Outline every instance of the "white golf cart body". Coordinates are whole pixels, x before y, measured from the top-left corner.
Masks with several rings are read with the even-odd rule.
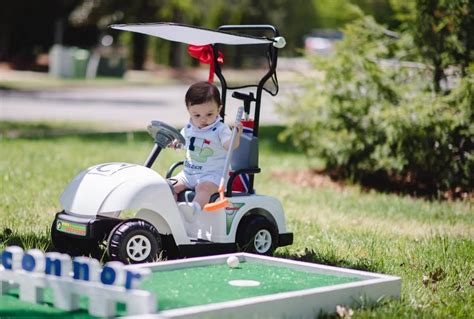
[[[188,221],[178,208],[173,196],[169,183],[155,171],[142,165],[125,163],[107,163],[94,166],[82,172],[68,185],[60,198],[60,202],[65,212],[73,216],[87,219],[99,216],[119,217],[119,213],[125,210],[132,210],[137,212],[135,217],[148,221],[157,229],[160,234],[172,235],[177,245],[187,245],[199,243],[200,240],[219,243],[234,243],[239,222],[245,214],[252,212],[264,215],[271,218],[281,233],[286,233],[285,218],[283,210],[279,201],[272,197],[253,194],[249,195],[235,196],[229,198],[230,205],[225,208],[212,212],[198,212],[193,220]]]

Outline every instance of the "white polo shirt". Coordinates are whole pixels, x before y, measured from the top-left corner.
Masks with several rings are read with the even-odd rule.
[[[216,174],[221,175],[224,167],[227,150],[222,146],[231,139],[231,131],[228,125],[222,122],[219,116],[215,122],[201,129],[196,127],[190,122],[181,130],[181,134],[185,137],[186,157],[183,170],[186,175]]]

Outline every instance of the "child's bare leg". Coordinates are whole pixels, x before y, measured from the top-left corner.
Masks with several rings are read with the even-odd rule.
[[[209,182],[205,181],[207,182],[202,182],[197,185],[195,189],[196,193],[196,194],[193,201],[199,204],[201,208],[201,209],[209,202],[210,196],[218,191],[218,186],[211,182]]]
[[[178,181],[173,185],[174,195],[173,193],[175,201],[177,201],[177,194],[178,194],[187,189],[187,187],[182,181]]]

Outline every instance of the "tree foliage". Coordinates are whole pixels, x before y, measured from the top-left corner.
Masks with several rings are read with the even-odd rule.
[[[446,79],[446,72],[448,67],[454,65],[459,68],[463,75],[466,75],[466,70],[470,61],[474,59],[474,36],[472,30],[474,30],[474,2],[469,0],[417,0],[416,5],[417,15],[413,22],[413,33],[417,42],[419,44],[420,54],[426,62],[433,66],[434,70],[433,75],[433,82],[435,86],[435,90],[439,92],[441,89],[441,81]]]
[[[1,2],[0,17],[0,61],[7,61],[11,63],[16,67],[22,69],[31,67],[34,63],[37,54],[47,51],[57,37],[61,36],[67,38],[70,34],[59,34],[59,29],[65,22],[62,18],[68,15],[80,1],[78,0],[46,0],[40,1],[17,0],[13,1],[5,1]],[[87,38],[87,33],[83,38]]]
[[[361,11],[352,4],[360,5],[363,9],[375,15],[379,20],[390,23],[392,10],[388,0],[274,0],[270,1],[250,0],[106,0],[47,0],[39,1],[17,0],[4,2],[0,11],[0,25],[2,29],[0,36],[0,61],[11,61],[15,59],[25,59],[32,63],[37,54],[47,52],[53,43],[90,48],[97,44],[101,35],[108,33],[118,38],[121,43],[129,48],[133,56],[133,68],[142,68],[145,60],[151,56],[159,62],[177,66],[183,65],[183,48],[173,43],[159,43],[155,39],[138,34],[126,35],[110,30],[106,26],[116,23],[177,22],[212,28],[227,24],[272,24],[278,27],[282,35],[286,36],[287,46],[282,54],[293,56],[301,51],[305,35],[315,28],[338,28],[359,16]],[[28,19],[18,19],[26,14]]]
[[[433,68],[429,65],[407,61],[422,61],[414,36],[407,32],[395,34],[378,25],[372,18],[365,17],[347,26],[344,31],[345,38],[340,44],[334,57],[313,58],[314,67],[321,72],[305,80],[307,90],[299,96],[291,99],[299,104],[283,106],[283,111],[290,121],[286,136],[292,138],[296,145],[310,156],[320,157],[325,160],[327,169],[337,170],[347,176],[359,179],[370,173],[376,173],[396,178],[406,182],[413,181],[435,191],[472,189],[474,119],[473,115],[474,99],[474,76],[468,72],[464,78],[453,78],[454,90],[437,95],[433,82],[425,80],[431,76]]]

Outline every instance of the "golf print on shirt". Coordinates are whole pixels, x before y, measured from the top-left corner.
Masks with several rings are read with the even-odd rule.
[[[206,146],[211,144],[210,140],[197,137],[191,137],[190,140],[189,150],[192,151],[190,155],[192,160],[193,160],[200,163],[206,163],[209,157],[213,155],[214,155],[214,150],[213,152],[212,148]]]

